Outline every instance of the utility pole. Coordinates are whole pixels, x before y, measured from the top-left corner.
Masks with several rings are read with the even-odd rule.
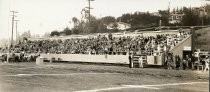
[[[159,30],[161,30],[162,22],[161,18],[159,21]]]
[[[11,48],[13,45],[13,37],[14,27],[14,23],[15,19],[13,19],[17,16],[14,14],[19,12],[16,11],[11,11],[12,13],[12,28],[11,41]]]
[[[191,37],[191,54],[192,52],[191,56],[192,54],[191,58],[191,61],[194,62],[195,48],[195,31],[194,27],[189,28],[191,29],[192,36]]]
[[[169,0],[168,11],[169,15],[170,13],[170,8],[171,2]]]
[[[206,17],[206,12],[207,14],[206,9],[206,5],[204,5],[203,10],[202,23],[202,29],[204,25],[204,17]]]
[[[18,21],[20,20],[14,20],[16,23],[16,44],[18,44],[18,42],[19,40],[18,41],[19,36],[17,26],[18,28]]]
[[[8,47],[8,53],[7,58],[7,62],[9,62],[9,56],[11,52],[11,48],[13,47],[13,36],[14,26],[14,22],[16,15],[14,14],[19,12],[16,11],[9,11],[12,12],[12,31],[11,38],[11,42]]]
[[[91,7],[91,1],[95,1],[93,0],[88,0],[88,8],[87,6],[88,10],[88,14],[89,12],[88,16],[89,14],[88,18],[89,24],[91,20],[91,9],[94,9],[92,8]]]
[[[91,11],[90,0],[88,0],[88,3],[89,7],[88,5],[89,13],[88,11],[89,15],[88,18],[89,20],[89,24],[90,22],[90,17],[91,13],[90,15]]]
[[[88,8],[88,23],[89,21],[88,27],[88,31],[90,31],[90,30],[91,24],[90,26],[91,20],[91,9],[94,9],[92,8],[91,7],[91,1],[95,1],[93,0],[88,0],[88,7],[85,8]]]

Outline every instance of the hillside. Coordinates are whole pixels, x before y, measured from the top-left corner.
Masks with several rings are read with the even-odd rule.
[[[205,28],[198,30],[195,31],[196,35],[195,46],[197,49],[206,50],[210,50],[210,27],[206,28]]]

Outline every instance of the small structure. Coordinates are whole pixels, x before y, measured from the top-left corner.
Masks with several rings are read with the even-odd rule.
[[[44,62],[44,58],[42,57],[37,57],[36,60],[36,65],[43,65]]]

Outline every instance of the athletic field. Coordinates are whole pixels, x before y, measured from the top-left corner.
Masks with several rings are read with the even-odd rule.
[[[43,65],[35,65],[35,62],[30,62],[28,63],[0,63],[0,92],[209,92],[209,73],[201,71],[193,70],[167,70],[160,68],[146,68],[142,69],[138,68],[129,68],[126,66],[113,66],[109,65],[87,64],[83,64],[61,63],[46,63]]]

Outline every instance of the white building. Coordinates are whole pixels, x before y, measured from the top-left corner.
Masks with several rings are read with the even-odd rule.
[[[184,14],[172,13],[171,15],[170,13],[169,20],[170,25],[171,24],[180,23]]]
[[[121,30],[125,30],[131,28],[131,25],[127,23],[121,22],[116,22],[117,29]],[[116,24],[112,23],[108,25],[107,24],[107,29],[114,29],[115,25]]]

